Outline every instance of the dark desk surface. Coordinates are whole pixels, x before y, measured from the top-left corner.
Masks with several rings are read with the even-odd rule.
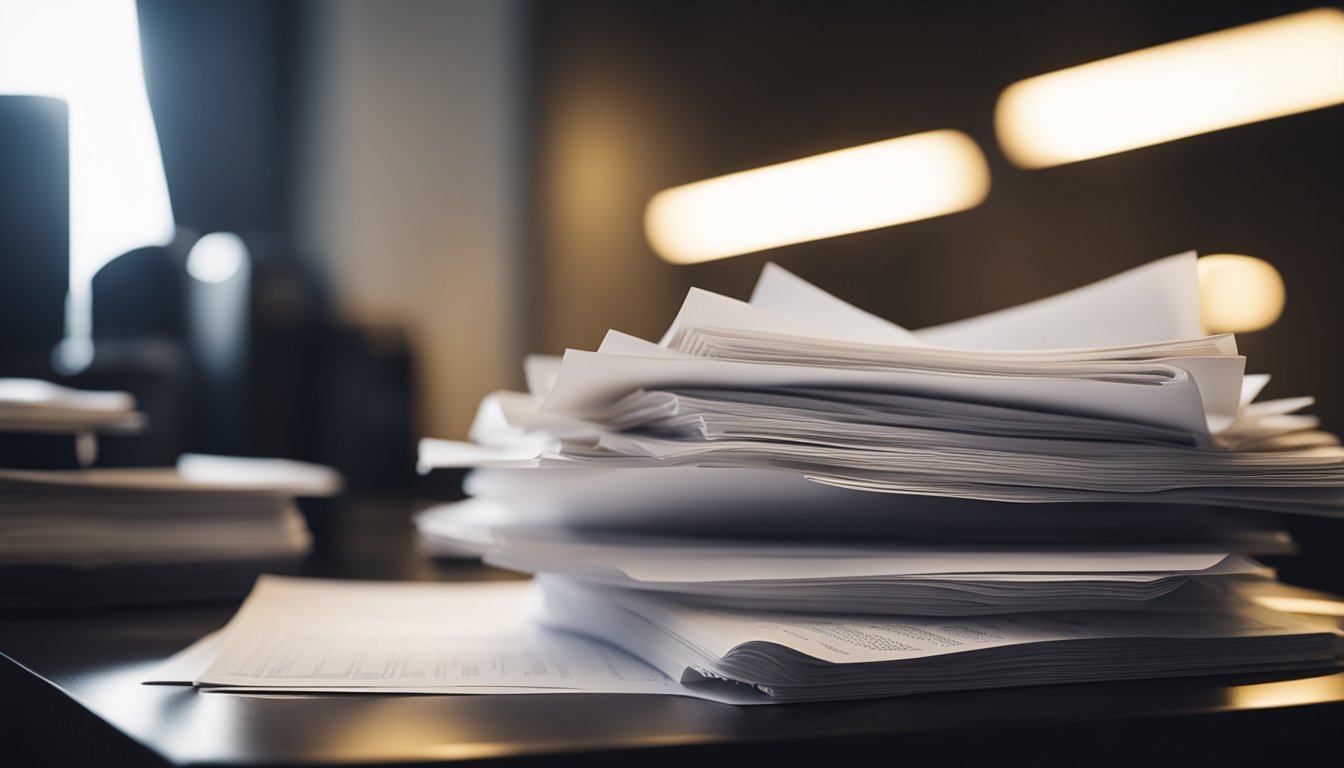
[[[567,694],[490,696],[360,695],[266,696],[201,693],[189,688],[139,684],[152,666],[228,620],[236,604],[216,604],[6,618],[0,621],[0,685],[0,765],[84,764],[89,765],[372,763],[422,762],[509,764],[558,763],[659,765],[792,758],[819,760],[874,755],[889,763],[911,758],[955,764],[1004,759],[1042,764],[1231,764],[1324,755],[1335,765],[1344,746],[1344,674],[1175,679],[993,690],[856,702],[737,707],[679,697]],[[319,550],[307,569],[310,574],[362,578],[450,579],[509,578],[509,574],[471,564],[439,566],[414,553],[409,501],[341,503],[313,521]]]

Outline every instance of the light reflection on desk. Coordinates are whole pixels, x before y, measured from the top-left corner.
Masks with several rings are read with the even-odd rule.
[[[1326,700],[1336,700],[1344,696],[1344,675],[1334,674],[1325,676],[1228,687],[1229,702],[1235,707],[1267,708],[1304,705]]]

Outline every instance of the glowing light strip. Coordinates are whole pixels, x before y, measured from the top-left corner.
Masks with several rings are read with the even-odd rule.
[[[1170,43],[1019,81],[1005,89],[998,101],[995,115],[998,138],[1007,156],[1020,167],[1039,168],[1094,158],[1221,129],[1344,103],[1344,10],[1321,8]]]
[[[650,243],[661,257],[672,263],[696,263],[791,244],[894,225],[968,209],[982,201],[989,190],[989,171],[983,153],[971,138],[955,130],[939,130],[882,141],[710,179],[662,191],[651,199],[645,212],[645,228]]]

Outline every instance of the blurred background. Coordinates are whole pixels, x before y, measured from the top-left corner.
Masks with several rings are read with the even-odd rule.
[[[1344,108],[1331,105],[1078,162],[1033,169],[1008,159],[995,128],[995,106],[1005,88],[1025,78],[1148,47],[1319,7],[1313,2],[1061,2],[698,0],[123,0],[1,1],[0,122],[0,375],[40,376],[83,387],[133,391],[154,425],[144,437],[105,437],[103,464],[169,463],[183,450],[297,458],[335,465],[356,489],[415,489],[414,442],[421,436],[464,438],[480,397],[497,388],[521,388],[523,354],[595,347],[608,327],[657,339],[691,285],[745,299],[762,265],[772,261],[867,310],[914,329],[1050,295],[1177,252],[1252,254],[1276,267],[1287,290],[1284,312],[1270,327],[1237,335],[1251,371],[1274,374],[1265,396],[1315,395],[1325,429],[1344,431]],[[662,189],[811,155],[941,128],[961,131],[983,151],[991,184],[982,202],[961,212],[688,265],[659,258],[645,232],[645,206]],[[83,173],[112,178],[100,188]]]

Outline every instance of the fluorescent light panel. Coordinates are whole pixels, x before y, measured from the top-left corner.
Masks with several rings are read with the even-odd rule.
[[[1344,10],[1320,8],[1174,42],[1023,80],[1008,87],[998,99],[995,122],[1004,153],[1020,167],[1039,168],[1104,156],[1221,129],[1344,103]]]
[[[989,190],[989,172],[983,153],[971,138],[955,130],[937,130],[868,144],[692,183],[660,192],[651,199],[644,214],[647,237],[658,255],[671,263],[695,263],[792,244],[884,227],[969,209],[983,200]]]

